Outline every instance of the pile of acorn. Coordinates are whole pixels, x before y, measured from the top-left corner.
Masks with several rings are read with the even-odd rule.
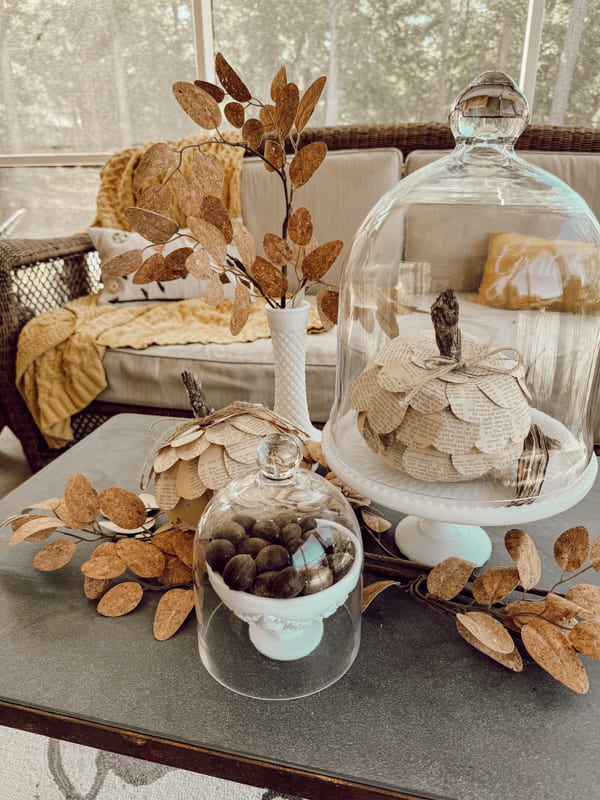
[[[220,573],[227,586],[233,590],[244,591],[263,597],[288,598],[315,593],[329,587],[349,571],[354,558],[351,542],[343,537],[335,527],[319,522],[312,516],[299,516],[285,512],[272,519],[257,520],[249,515],[237,515],[215,527],[206,548],[206,561],[214,571]]]

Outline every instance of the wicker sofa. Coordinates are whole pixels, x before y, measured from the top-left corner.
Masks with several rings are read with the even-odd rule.
[[[31,468],[36,471],[62,452],[48,447],[33,421],[14,383],[16,349],[20,330],[30,318],[80,296],[98,291],[101,285],[99,258],[87,233],[78,233],[72,236],[52,239],[7,239],[0,242],[0,364],[2,368],[2,380],[0,384],[0,416],[20,440]],[[404,123],[387,125],[360,125],[306,129],[301,143],[324,139],[330,151],[394,148],[400,151],[405,161],[409,154],[419,152],[448,149],[454,144],[449,127],[441,124]],[[600,154],[600,130],[532,125],[522,135],[517,146],[519,150],[561,154]],[[189,416],[189,409],[124,403],[113,397],[108,403],[101,398],[76,415],[72,422],[76,441],[114,414],[125,412]]]

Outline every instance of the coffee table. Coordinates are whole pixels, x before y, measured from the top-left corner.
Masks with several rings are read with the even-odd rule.
[[[516,675],[473,650],[457,635],[452,618],[437,613],[399,589],[389,588],[364,613],[361,652],[349,672],[333,686],[306,699],[278,702],[252,700],[230,692],[212,679],[200,663],[192,617],[172,640],[157,643],[152,636],[152,599],[128,616],[112,620],[99,616],[80,591],[83,548],[70,565],[54,573],[40,574],[30,563],[37,546],[23,543],[9,549],[7,528],[0,538],[0,724],[308,798],[372,800],[379,798],[435,798],[449,800],[505,800],[509,797],[550,800],[597,796],[600,783],[600,662],[584,658],[591,684],[588,695],[575,695],[528,660],[524,672]],[[1,519],[32,502],[58,495],[72,472],[84,472],[97,488],[116,485],[135,490],[151,443],[151,416],[125,414],[114,418],[0,501]],[[543,586],[552,581],[552,545],[558,533],[575,524],[587,525],[593,537],[599,533],[599,484],[579,505],[559,517],[526,526],[536,540],[545,563]],[[494,543],[493,563],[508,563],[501,546],[505,528],[487,528]],[[598,573],[586,573],[585,582],[598,582]],[[382,578],[367,574],[367,582]]]

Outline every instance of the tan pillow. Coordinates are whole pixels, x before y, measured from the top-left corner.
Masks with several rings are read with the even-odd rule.
[[[585,312],[600,312],[600,270],[599,247],[593,244],[561,240],[549,240],[513,233],[495,233],[490,235],[487,258],[478,292],[472,299],[483,304],[506,309],[546,309],[554,311]]]

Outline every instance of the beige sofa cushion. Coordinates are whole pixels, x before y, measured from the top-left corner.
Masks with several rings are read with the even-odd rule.
[[[402,178],[403,153],[394,148],[374,148],[330,152],[324,162],[307,184],[294,192],[294,208],[306,205],[313,217],[315,238],[319,244],[339,238],[344,242],[344,251],[325,278],[337,285],[341,268],[349,252],[353,238],[364,218],[381,196]],[[257,158],[244,159],[241,177],[242,218],[260,246],[266,232],[281,234],[284,203],[282,184],[276,175],[266,170],[262,161]]]

